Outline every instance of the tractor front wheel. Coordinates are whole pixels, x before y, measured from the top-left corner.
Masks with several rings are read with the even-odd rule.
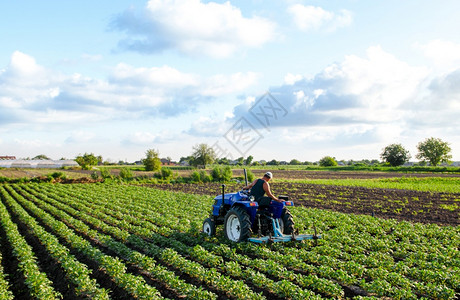
[[[238,242],[247,240],[250,236],[251,232],[251,224],[249,216],[246,211],[243,207],[236,206],[229,210],[225,217],[224,226],[224,232],[227,239],[234,242]]]
[[[294,222],[293,217],[290,211],[286,208],[284,208],[280,219],[280,228],[283,233],[288,235],[293,233],[294,229]]]
[[[215,234],[216,229],[215,222],[209,218],[207,218],[203,223],[202,231],[209,236],[214,236]]]

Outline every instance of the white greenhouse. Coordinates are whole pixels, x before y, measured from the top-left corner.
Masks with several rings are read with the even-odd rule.
[[[7,168],[48,168],[52,169],[64,167],[76,167],[80,165],[73,160],[28,160],[16,159],[14,160],[0,160],[0,167]]]

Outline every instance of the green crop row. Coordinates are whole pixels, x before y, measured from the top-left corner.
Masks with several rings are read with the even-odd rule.
[[[343,282],[347,282],[350,280],[350,276],[346,276],[349,274],[343,272],[341,273],[336,270],[334,270],[330,267],[324,266],[320,268],[319,274],[327,278],[329,277],[339,279]],[[406,278],[392,274],[390,273],[389,277],[395,277],[392,279],[393,285],[400,288],[408,286]],[[381,278],[378,277],[380,273],[380,277],[386,276],[386,272],[382,272],[377,269],[369,269],[369,271],[364,275],[368,276],[370,273],[370,279],[374,280],[380,280],[376,282],[382,282]],[[333,264],[334,260],[328,256],[322,256],[327,258],[323,259],[319,262],[312,259],[312,263],[327,263],[332,264],[336,269],[337,263]],[[366,264],[377,264],[378,260],[372,256],[361,263]],[[361,282],[364,286],[373,291],[380,293],[383,292],[375,289],[376,284],[371,285],[365,282]],[[407,297],[408,297],[408,292],[403,290],[400,293],[396,295],[392,294],[390,295],[395,296],[401,295]],[[348,269],[353,269],[353,264],[349,261],[345,262]],[[417,293],[421,293],[420,286],[418,289],[414,288]],[[427,273],[426,269],[419,272]],[[452,291],[451,289],[447,288],[447,291]],[[316,254],[312,253],[311,258]],[[376,248],[376,245],[372,245],[372,247]],[[309,271],[313,270],[310,266]],[[319,250],[320,248],[316,248]]]
[[[12,188],[8,187],[7,188],[14,196],[16,201],[35,213],[36,216],[40,216],[41,220],[51,227],[59,237],[64,239],[77,251],[98,263],[101,267],[112,279],[118,285],[136,298],[147,299],[161,299],[159,292],[154,287],[147,285],[144,279],[140,276],[136,276],[126,272],[127,267],[118,259],[105,254],[100,250],[92,246],[90,242],[77,235],[63,223],[46,214],[34,204],[15,192]],[[88,231],[86,235],[91,236],[94,232],[92,233]]]
[[[399,189],[432,192],[455,193],[460,194],[460,177],[404,177],[365,179],[313,179],[309,180],[305,179],[297,180],[289,180],[289,181],[280,179],[278,181],[282,182],[315,184],[358,187],[374,188]]]
[[[160,293],[142,278],[131,274],[127,266],[133,266],[159,285],[167,287],[175,295],[192,299],[214,299],[221,296],[242,299],[287,298],[296,299],[345,298],[345,290],[352,286],[371,298],[414,299],[454,299],[458,297],[460,282],[459,227],[415,224],[299,207],[291,208],[300,233],[312,233],[314,225],[322,236],[317,245],[311,241],[296,243],[280,243],[269,246],[246,243],[234,244],[223,239],[220,227],[216,237],[208,237],[199,233],[202,221],[208,216],[213,200],[208,197],[169,192],[136,186],[114,185],[71,185],[21,184],[2,187],[2,202],[29,227],[30,233],[38,237],[50,252],[44,239],[56,242],[54,236],[66,242],[68,247],[97,262],[101,270],[109,275],[115,283],[136,298],[161,297]],[[44,223],[53,232],[43,233],[37,223]],[[121,274],[130,278],[123,283]],[[58,246],[62,253],[64,258],[65,247]]]

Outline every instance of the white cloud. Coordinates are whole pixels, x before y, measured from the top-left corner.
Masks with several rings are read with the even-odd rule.
[[[128,145],[129,145],[150,146],[157,142],[159,138],[159,134],[153,134],[149,132],[135,132],[135,133],[125,137],[123,140],[123,144]]]
[[[337,29],[337,28],[349,26],[353,20],[352,13],[347,10],[341,10],[338,14],[333,12],[327,11],[320,7],[311,6],[307,6],[299,4],[295,4],[288,7],[288,12],[292,15],[294,22],[300,30],[306,31],[324,29],[327,31],[333,31]]]
[[[312,78],[300,78],[296,76],[294,80],[285,80],[285,85],[270,88],[270,92],[288,111],[287,117],[273,122],[274,127],[303,127],[314,128],[332,126],[344,127],[341,129],[371,126],[371,129],[366,129],[368,133],[357,133],[358,136],[365,136],[371,138],[371,132],[377,137],[383,137],[382,128],[388,128],[389,124],[397,124],[397,126],[414,127],[419,121],[414,116],[423,112],[431,111],[433,106],[437,107],[436,117],[428,118],[423,113],[425,125],[435,122],[440,122],[444,124],[451,124],[452,120],[449,111],[456,108],[460,93],[459,86],[460,79],[459,72],[430,81],[428,68],[424,67],[412,66],[398,59],[378,46],[368,48],[364,57],[353,55],[346,56],[342,62],[332,64]],[[252,116],[247,113],[254,103],[244,103],[234,108],[234,116],[230,121],[238,120],[242,115],[251,120]],[[397,132],[394,128],[384,132]]]
[[[438,39],[429,42],[426,44],[416,44],[415,47],[421,49],[426,57],[432,60],[435,64],[438,67],[449,70],[459,68],[460,60],[460,45],[453,42]]]
[[[52,123],[59,124],[75,122],[99,122],[111,119],[122,118],[133,118],[138,119],[144,117],[163,115],[169,116],[176,115],[196,109],[200,104],[212,101],[218,97],[242,91],[256,82],[258,77],[254,72],[240,72],[232,74],[221,74],[205,77],[192,73],[186,73],[166,65],[159,67],[136,67],[122,63],[115,66],[107,80],[91,78],[80,74],[65,75],[38,65],[33,57],[16,51],[12,56],[10,64],[0,72],[0,81],[2,85],[0,92],[0,117],[2,124],[15,122],[28,123]]]
[[[288,85],[292,85],[298,81],[304,78],[303,77],[303,76],[299,74],[293,74],[289,73],[285,76],[284,81],[284,83]]]
[[[221,4],[214,2],[203,3],[199,0],[150,0],[147,5],[144,12],[138,15],[131,11],[127,11],[116,18],[113,23],[114,28],[128,32],[129,36],[119,44],[122,48],[147,53],[157,52],[166,49],[176,49],[183,53],[198,55],[204,54],[220,58],[229,56],[243,48],[260,46],[273,39],[275,26],[271,21],[255,16],[248,18],[243,16],[240,9],[233,6],[228,2]]]
[[[92,141],[96,138],[96,135],[92,132],[90,132],[82,130],[75,130],[77,131],[72,131],[71,135],[64,141],[67,143],[86,143]]]

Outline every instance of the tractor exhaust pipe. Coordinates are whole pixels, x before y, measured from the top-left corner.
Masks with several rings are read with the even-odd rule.
[[[222,185],[222,207],[224,203],[224,197],[225,199],[224,195],[225,197],[225,186],[227,185],[223,184]]]
[[[246,186],[248,186],[248,181],[247,172],[245,168],[242,170],[244,171],[245,185]]]

